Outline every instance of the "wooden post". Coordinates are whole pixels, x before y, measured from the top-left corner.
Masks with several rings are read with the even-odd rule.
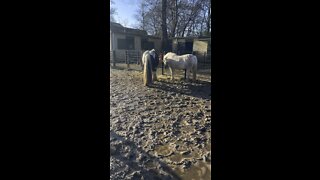
[[[165,52],[164,50],[161,56],[162,64],[162,75],[164,75],[164,68],[163,57],[165,56]]]
[[[164,63],[162,61],[162,75],[164,75]]]
[[[162,53],[161,55],[160,53],[161,59],[162,71],[162,75],[164,75],[164,66],[163,59],[164,53]]]
[[[206,69],[206,62],[205,64],[206,58],[206,52],[204,52],[204,65]]]
[[[128,70],[130,68],[129,63],[128,51],[127,50],[125,51],[126,57],[125,55],[127,67]]]
[[[112,53],[113,63],[113,67],[117,66],[116,65],[116,61],[115,50],[113,50]]]
[[[128,53],[128,63],[127,68],[130,69],[130,62],[129,51]]]

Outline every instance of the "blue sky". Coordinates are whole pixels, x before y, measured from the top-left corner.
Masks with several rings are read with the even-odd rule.
[[[114,2],[113,7],[117,8],[116,9],[116,11],[115,20],[123,25],[125,25],[128,27],[133,27],[134,24],[136,24],[136,19],[135,21],[134,15],[136,12],[140,3],[140,0],[113,0]]]

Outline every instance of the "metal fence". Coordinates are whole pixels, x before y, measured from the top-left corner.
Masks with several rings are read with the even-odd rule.
[[[141,61],[141,59],[142,51],[132,50],[113,50],[115,51],[110,51],[110,63],[121,63],[132,64],[136,64]]]
[[[198,68],[201,69],[211,69],[211,53],[203,52],[193,52],[193,54],[197,57],[198,63]]]
[[[110,63],[114,65],[112,66],[116,66],[117,63],[127,64],[128,68],[130,67],[130,64],[136,64],[141,65],[141,57],[143,53],[142,51],[132,50],[112,50],[114,51],[110,51]],[[193,52],[194,55],[197,56],[198,62],[198,69],[211,69],[211,53],[203,52]]]

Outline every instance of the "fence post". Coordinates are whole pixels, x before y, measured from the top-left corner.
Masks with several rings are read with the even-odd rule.
[[[162,75],[164,75],[164,63],[162,61]]]
[[[129,69],[129,62],[128,51],[126,49],[125,54],[125,58],[127,66],[127,69]]]
[[[162,62],[162,75],[164,75],[164,68],[163,57],[165,56],[165,52],[164,50],[161,56]]]
[[[204,64],[205,68],[203,69],[207,68],[206,65],[205,61],[206,63],[206,52],[204,52]]]
[[[116,65],[116,61],[115,50],[113,50],[112,53],[113,63],[113,67],[117,66]]]

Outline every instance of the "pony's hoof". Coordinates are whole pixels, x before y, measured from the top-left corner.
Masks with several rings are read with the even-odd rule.
[[[151,87],[153,83],[147,83],[149,84],[145,84],[145,86],[150,87]]]

